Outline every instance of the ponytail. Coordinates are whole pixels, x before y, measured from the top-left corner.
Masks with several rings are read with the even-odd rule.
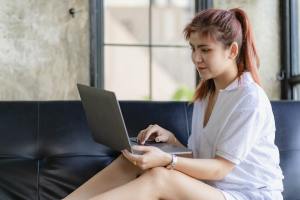
[[[240,23],[241,24],[242,36],[242,43],[240,46],[240,51],[239,56],[237,60],[238,70],[239,74],[237,75],[239,76],[246,70],[250,72],[255,82],[260,85],[260,80],[258,72],[259,66],[260,63],[255,44],[253,31],[249,21],[249,19],[246,13],[242,10],[238,8],[236,8],[229,10],[229,11],[234,13],[236,18]]]

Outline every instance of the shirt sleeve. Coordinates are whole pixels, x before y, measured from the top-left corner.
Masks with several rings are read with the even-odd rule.
[[[265,114],[258,108],[254,108],[252,109],[247,109],[236,111],[232,113],[224,127],[220,137],[217,142],[216,151],[216,155],[224,158],[234,163],[234,164],[238,164],[245,159],[245,158],[255,143],[262,130],[263,125],[265,120]]]

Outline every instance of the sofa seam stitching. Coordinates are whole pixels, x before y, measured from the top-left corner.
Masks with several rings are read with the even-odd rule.
[[[186,123],[187,137],[188,135],[187,139],[188,139],[190,134],[189,125],[187,114],[187,106],[185,102],[184,107],[185,113]]]
[[[37,170],[37,199],[40,200],[40,160],[39,155],[40,157],[39,152],[39,142],[40,126],[40,103],[38,102],[37,108],[38,106],[37,113],[37,142],[36,146],[38,154],[37,165],[38,169]]]

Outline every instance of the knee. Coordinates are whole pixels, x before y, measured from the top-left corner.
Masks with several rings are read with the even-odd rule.
[[[156,167],[149,170],[145,173],[145,176],[148,176],[152,183],[152,184],[161,188],[166,184],[168,183],[168,181],[170,174],[170,170],[167,169],[163,167]]]
[[[169,172],[169,170],[163,167],[157,167],[153,168],[149,170],[148,171],[149,175],[156,177],[168,176]]]

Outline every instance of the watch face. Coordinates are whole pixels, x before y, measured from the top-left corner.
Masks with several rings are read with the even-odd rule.
[[[177,162],[177,156],[173,154],[172,153],[172,158],[171,165],[172,169],[174,169]]]

